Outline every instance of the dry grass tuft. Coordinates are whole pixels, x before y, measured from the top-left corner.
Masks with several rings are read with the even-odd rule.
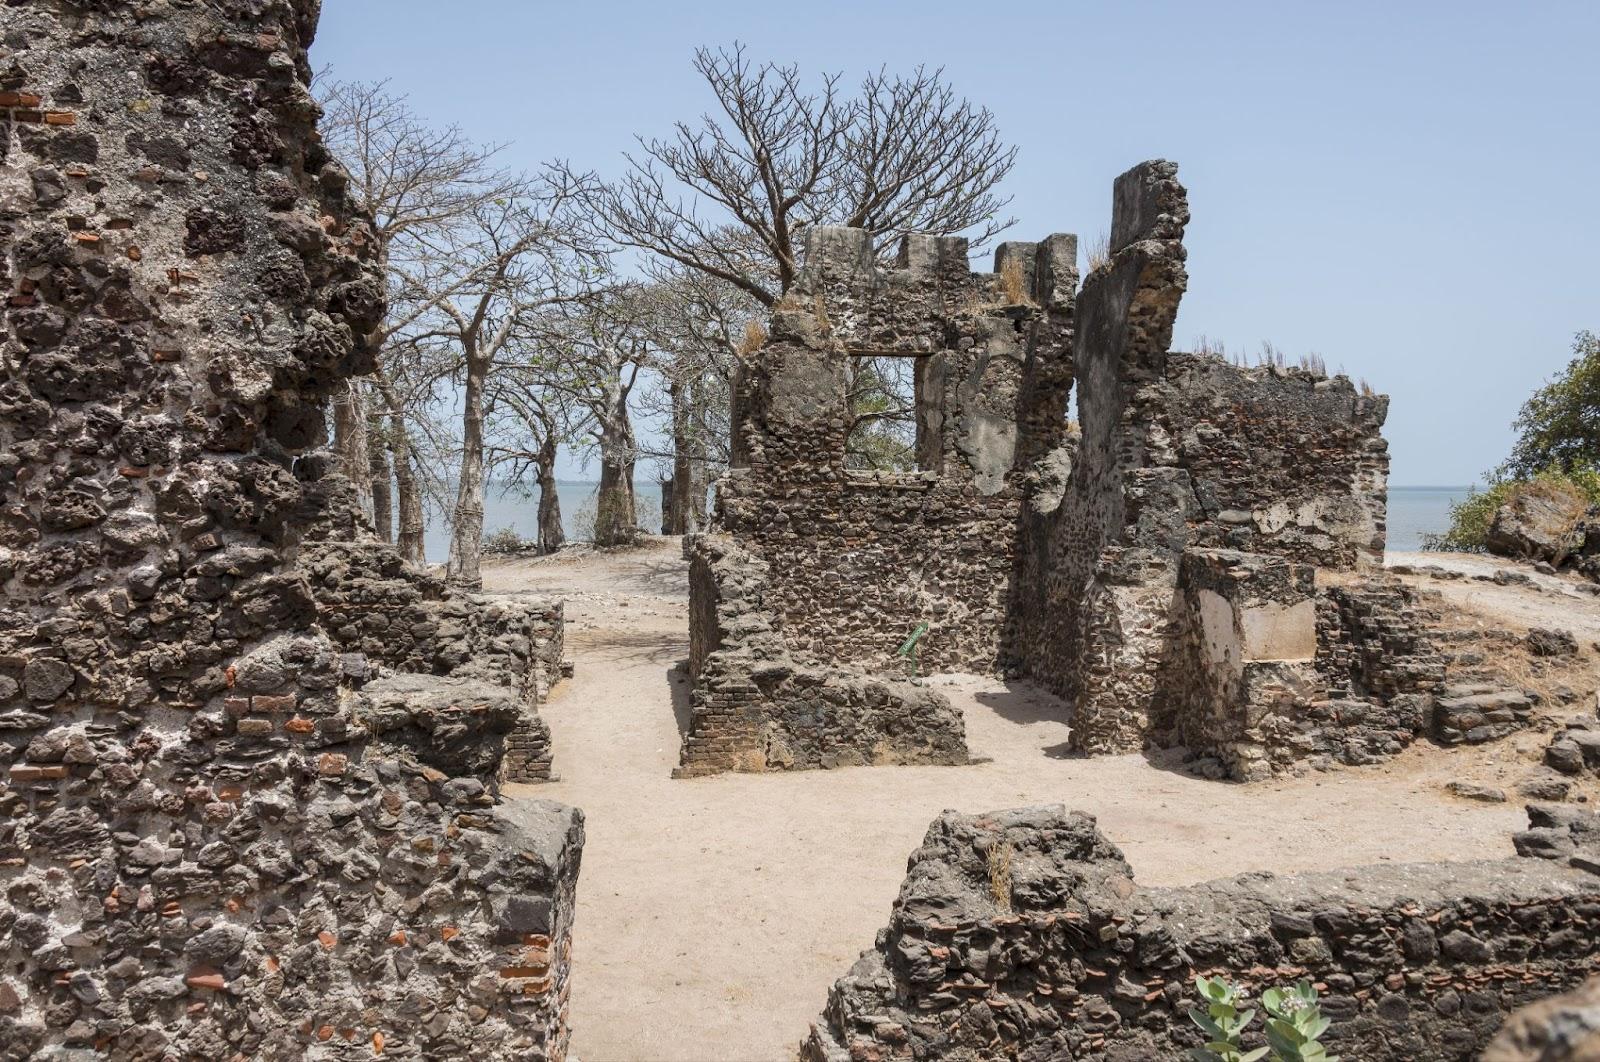
[[[759,321],[751,320],[746,323],[743,336],[736,348],[736,353],[743,358],[753,354],[767,342],[768,334],[764,326]]]
[[[1098,237],[1086,246],[1088,272],[1092,273],[1110,266],[1113,258],[1110,247],[1109,231],[1102,231]]]
[[[1003,839],[998,841],[988,850],[987,861],[990,895],[997,908],[1003,913],[1009,913],[1011,909],[1012,865],[1012,850],[1010,844]]]
[[[1000,271],[1000,277],[1003,296],[1007,305],[1030,305],[1033,300],[1026,288],[1021,261],[1014,257],[1007,260]]]

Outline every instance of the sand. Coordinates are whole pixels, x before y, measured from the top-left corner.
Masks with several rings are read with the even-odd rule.
[[[1253,870],[1296,871],[1387,861],[1461,860],[1512,855],[1509,833],[1526,825],[1520,805],[1467,803],[1442,790],[1454,778],[1507,787],[1528,770],[1546,740],[1533,733],[1474,750],[1444,751],[1422,743],[1385,765],[1318,773],[1248,786],[1190,778],[1160,755],[1070,759],[1058,702],[1028,685],[960,675],[930,678],[965,711],[972,754],[992,761],[965,767],[878,767],[673,781],[688,685],[676,665],[687,656],[686,571],[675,540],[660,540],[637,551],[491,563],[484,572],[488,591],[563,596],[567,601],[567,653],[577,667],[542,710],[554,733],[558,783],[510,787],[510,795],[549,797],[582,807],[588,820],[575,931],[571,1012],[574,1053],[586,1062],[633,1060],[786,1060],[822,1008],[828,988],[884,926],[910,853],[941,809],[978,810],[1057,802],[1095,815],[1146,884],[1184,884]],[[1600,598],[1559,598],[1522,588],[1432,582],[1484,607],[1510,608],[1520,621],[1566,615],[1565,626],[1600,632]]]

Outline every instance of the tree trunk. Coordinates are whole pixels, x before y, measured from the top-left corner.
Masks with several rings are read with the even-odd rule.
[[[425,533],[426,526],[422,495],[412,463],[413,459],[406,437],[402,435],[393,452],[398,523],[396,541],[397,550],[405,561],[419,568],[426,566]]]
[[[371,512],[372,492],[366,411],[359,385],[353,380],[347,380],[332,400],[334,432],[334,449],[340,459],[340,470],[351,485],[356,503],[365,516]]]
[[[666,535],[682,535],[688,531],[687,506],[691,485],[690,464],[691,430],[691,412],[688,399],[688,389],[681,379],[673,378],[668,384],[673,440],[673,473],[669,480],[663,480],[662,506],[663,512],[662,533]],[[665,485],[670,482],[672,490],[668,491]]]
[[[637,524],[634,487],[635,442],[630,418],[626,405],[626,393],[619,389],[608,404],[605,414],[599,418],[601,465],[594,538],[596,545],[609,546],[632,544],[637,539]]]
[[[401,405],[393,387],[381,368],[374,379],[390,417],[390,428],[388,442],[393,463],[398,524],[396,543],[397,550],[405,561],[419,568],[426,566],[425,547],[425,522],[422,498],[413,465],[413,455]]]
[[[469,348],[466,352],[467,373],[463,394],[463,414],[462,453],[450,548],[446,571],[447,581],[454,585],[474,589],[481,588],[481,558],[483,523],[484,473],[483,401],[488,362]]]
[[[680,484],[678,492],[683,510],[683,534],[695,534],[706,527],[706,508],[708,467],[707,452],[708,427],[705,422],[707,399],[699,377],[690,385],[687,452],[688,458],[685,464],[685,478]]]
[[[659,478],[659,489],[661,501],[662,518],[661,535],[673,535],[682,534],[681,524],[678,519],[679,513],[675,498],[675,479],[671,475]]]
[[[540,447],[537,462],[537,477],[539,490],[537,544],[540,553],[553,553],[566,543],[555,474],[557,447],[553,431]]]
[[[393,542],[393,501],[392,474],[389,462],[388,445],[381,431],[381,422],[374,419],[369,425],[368,437],[369,441],[370,477],[374,528],[381,542],[389,543]]]

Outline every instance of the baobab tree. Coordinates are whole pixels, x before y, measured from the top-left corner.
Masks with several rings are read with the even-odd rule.
[[[808,90],[797,66],[752,63],[741,44],[727,49],[698,49],[693,65],[712,91],[717,107],[696,124],[678,122],[671,137],[640,140],[620,181],[586,185],[585,205],[611,239],[729,283],[765,307],[773,306],[797,279],[803,232],[814,223],[865,227],[886,250],[903,233],[969,233],[975,245],[983,244],[1012,223],[999,216],[1010,200],[995,191],[1014,164],[1016,149],[1003,142],[992,113],[958,96],[939,71],[919,67],[908,76],[868,73],[853,96],[841,90],[841,75],[825,74]],[[730,226],[749,238],[728,240]]]
[[[587,428],[588,414],[568,393],[546,385],[537,372],[526,371],[518,364],[517,371],[504,373],[507,378],[499,387],[491,436],[488,457],[492,466],[506,469],[506,478],[519,485],[532,478],[538,490],[536,544],[539,553],[550,553],[562,548],[566,540],[555,469],[561,447],[575,441]],[[528,365],[536,364],[537,358],[528,358]]]
[[[508,352],[539,330],[541,319],[555,307],[588,302],[605,286],[605,259],[571,215],[575,185],[558,173],[548,173],[518,186],[511,194],[475,206],[435,241],[433,258],[416,264],[416,290],[439,291],[406,339],[441,376],[459,389],[460,449],[446,578],[460,586],[479,587],[486,471],[485,423],[497,398],[498,372],[509,366]]]
[[[436,381],[427,363],[417,360],[410,334],[417,322],[474,275],[485,264],[454,262],[454,272],[437,269],[436,258],[448,232],[485,207],[516,192],[523,181],[495,165],[499,146],[476,144],[456,126],[432,127],[417,117],[404,97],[389,94],[385,82],[319,81],[315,88],[324,112],[319,128],[331,151],[351,173],[351,190],[373,215],[377,257],[388,277],[389,311],[381,329],[377,370],[369,379],[352,387],[335,408],[335,444],[360,497],[371,497],[373,521],[381,538],[388,540],[394,512],[398,515],[397,549],[411,563],[424,564],[424,493],[429,482],[418,437]]]
[[[731,289],[759,311],[774,306],[797,280],[805,231],[817,223],[851,225],[869,230],[881,255],[889,256],[904,233],[967,234],[977,248],[1012,224],[1002,213],[1010,200],[997,190],[1015,162],[1016,150],[1003,141],[992,113],[958,95],[938,69],[919,68],[905,76],[869,72],[852,94],[837,74],[824,74],[808,85],[797,66],[752,62],[742,44],[728,49],[698,49],[693,66],[710,89],[716,106],[694,123],[680,121],[666,138],[640,138],[620,180],[585,183],[584,202],[591,218],[609,240]],[[855,409],[859,429],[851,433],[853,461],[869,466],[903,459],[910,449],[894,444],[911,430],[909,380],[889,365],[868,366],[860,374],[865,403]]]

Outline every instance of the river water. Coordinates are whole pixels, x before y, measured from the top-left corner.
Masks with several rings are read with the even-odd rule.
[[[1449,506],[1467,496],[1468,487],[1440,486],[1393,487],[1389,488],[1388,549],[1408,552],[1421,548],[1423,534],[1443,532],[1449,524]],[[508,527],[527,539],[536,534],[537,496],[491,486],[485,504],[485,531],[490,533]],[[586,515],[592,521],[593,499],[598,485],[593,482],[559,480],[558,491],[568,537],[579,541],[589,535],[580,525]],[[635,482],[641,524],[652,529],[659,526],[660,497],[658,484],[641,477]],[[430,561],[443,563],[447,552],[447,530],[436,514],[430,514],[426,546]]]

